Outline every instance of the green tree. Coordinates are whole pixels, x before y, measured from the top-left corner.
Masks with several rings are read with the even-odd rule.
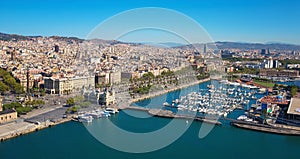
[[[293,97],[297,94],[298,88],[297,86],[291,86],[291,96]]]
[[[16,110],[18,114],[25,114],[31,111],[33,108],[29,106],[24,106],[26,107],[17,107]]]
[[[29,112],[33,109],[31,106],[24,106],[24,107],[18,102],[11,102],[13,103],[8,103],[3,105],[4,110],[11,109],[15,109],[19,115],[21,114],[25,114]]]
[[[66,110],[66,113],[75,113],[79,111],[80,107],[81,106],[73,106],[69,108]]]
[[[150,72],[143,74],[143,75],[141,79],[142,80],[149,80],[154,78],[155,77],[153,73],[151,72]]]
[[[33,101],[28,101],[24,103],[24,105],[29,106],[34,106],[35,107],[40,106],[45,104],[46,103],[42,100],[31,100]]]
[[[69,105],[72,106],[76,103],[75,102],[74,98],[68,98],[66,102],[68,106]]]
[[[1,81],[0,82],[0,92],[2,93],[10,90],[10,88]]]
[[[80,95],[78,95],[73,98],[74,99],[74,103],[79,104],[77,103],[82,103],[84,100],[84,96]]]

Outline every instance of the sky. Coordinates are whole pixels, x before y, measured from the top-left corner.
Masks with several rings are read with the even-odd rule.
[[[13,34],[50,36],[54,35],[63,36],[70,36],[82,38],[86,38],[91,31],[98,25],[116,14],[132,9],[144,7],[158,7],[165,8],[177,11],[191,18],[200,24],[207,32],[214,41],[254,42],[264,43],[273,42],[300,44],[300,0],[200,0],[105,0],[91,1],[75,0],[18,0],[2,0],[0,7],[0,32]],[[171,42],[171,38],[163,39],[163,36],[160,41]],[[130,41],[130,38],[125,39]],[[141,39],[141,41],[148,39]]]

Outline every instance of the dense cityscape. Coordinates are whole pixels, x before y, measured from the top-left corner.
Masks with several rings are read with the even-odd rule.
[[[196,0],[184,1],[140,1],[122,0],[106,1],[97,0],[87,1],[28,1],[12,0],[2,2],[0,6],[1,19],[0,32],[0,159],[63,159],[102,158],[117,159],[121,158],[136,159],[170,158],[174,159],[191,158],[217,159],[222,158],[250,158],[299,159],[300,131],[300,72],[299,13],[300,1],[220,0],[200,1]]]
[[[268,104],[268,108],[273,110],[279,106],[285,111],[282,115],[286,125],[299,126],[298,89],[299,84],[285,85],[284,82],[297,82],[299,77],[300,51],[296,50],[299,46],[291,45],[285,49],[280,50],[272,48],[258,48],[250,49],[219,42],[215,44],[198,44],[174,47],[160,47],[142,44],[128,43],[118,41],[96,40],[84,40],[76,38],[60,37],[56,36],[52,37],[28,37],[3,34],[0,42],[1,64],[1,111],[2,134],[1,140],[22,134],[22,132],[34,128],[42,128],[79,117],[76,115],[92,105],[96,105],[102,109],[109,108],[116,111],[121,108],[120,104],[131,99],[136,101],[150,97],[184,85],[210,78],[226,81],[257,88],[263,92],[268,92],[259,102]],[[5,125],[15,125],[19,129],[19,124],[23,130],[19,134],[17,130],[5,130]],[[94,100],[86,100],[87,94]],[[217,45],[221,49],[215,49]],[[165,107],[170,104],[164,103]],[[300,129],[295,126],[295,130]]]

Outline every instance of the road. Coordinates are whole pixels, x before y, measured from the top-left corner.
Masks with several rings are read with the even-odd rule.
[[[46,113],[42,113],[38,115],[37,115],[24,119],[26,121],[31,123],[35,123],[39,122],[40,123],[48,121],[55,122],[56,122],[61,119],[63,118],[63,116],[68,108],[66,107],[59,107],[61,108],[54,109],[50,111],[44,112]]]

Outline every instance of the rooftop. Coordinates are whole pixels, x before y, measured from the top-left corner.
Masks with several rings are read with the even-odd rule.
[[[0,115],[13,113],[16,112],[16,111],[12,109],[7,109],[9,110],[0,111]]]
[[[287,114],[300,115],[300,98],[292,98],[288,109]]]
[[[287,105],[288,103],[288,101],[284,99],[277,98],[276,96],[265,96],[260,99],[258,100],[262,103],[267,103],[276,104]]]

